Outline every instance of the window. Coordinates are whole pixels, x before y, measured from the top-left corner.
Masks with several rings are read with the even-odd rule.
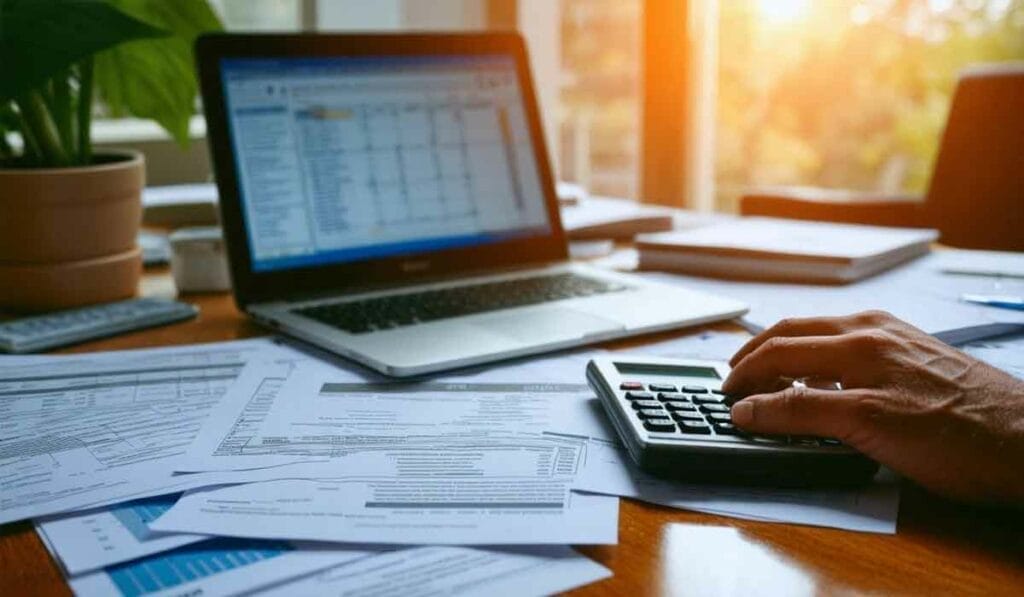
[[[729,0],[720,2],[715,180],[717,209],[733,211],[744,188],[765,185],[809,185],[896,193],[925,191],[958,72],[970,63],[1024,60],[1024,0],[829,0]]]
[[[517,26],[527,39],[551,153],[559,178],[583,183],[595,194],[632,197],[641,196],[643,36],[645,6],[673,4],[689,11],[690,59],[688,153],[678,158],[687,178],[686,199],[690,207],[735,211],[740,195],[751,186],[804,185],[895,193],[924,192],[958,72],[970,63],[1024,60],[1024,0],[430,0],[212,0],[230,30],[476,30]]]
[[[302,3],[298,0],[211,0],[211,3],[220,15],[227,29],[232,30],[263,31],[293,31],[301,29],[303,20]]]
[[[563,178],[581,183],[594,194],[630,197],[636,197],[638,188],[640,79],[641,67],[640,42],[641,0],[561,0],[561,71],[560,108],[558,112],[560,173]]]

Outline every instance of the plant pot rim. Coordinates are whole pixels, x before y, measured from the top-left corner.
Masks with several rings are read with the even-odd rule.
[[[112,161],[87,165],[56,167],[47,167],[35,168],[23,167],[11,168],[0,165],[0,176],[9,175],[20,175],[39,174],[43,175],[62,174],[72,174],[80,172],[88,172],[93,173],[108,170],[113,170],[136,166],[142,163],[144,158],[142,153],[136,150],[126,149],[113,149],[94,153],[93,158],[104,156],[114,158]]]

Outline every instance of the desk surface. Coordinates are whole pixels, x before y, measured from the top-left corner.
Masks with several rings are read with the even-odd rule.
[[[629,500],[621,500],[618,546],[580,547],[582,552],[612,569],[615,577],[577,590],[578,595],[642,595],[663,593],[705,595],[877,593],[928,594],[1024,594],[1024,513],[995,513],[947,503],[910,486],[904,488],[896,536],[887,536],[790,525],[750,522],[653,506]],[[241,315],[227,295],[188,297],[201,308],[201,316],[193,321],[78,346],[69,352],[139,348],[238,339],[266,333]],[[0,595],[65,595],[70,591],[28,522],[0,527]],[[146,286],[158,289],[167,285],[167,275],[147,277]]]

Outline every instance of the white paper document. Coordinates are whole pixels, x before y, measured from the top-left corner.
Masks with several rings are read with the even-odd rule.
[[[500,376],[494,373],[461,378],[469,381],[373,384],[353,382],[353,375],[312,360],[252,363],[240,376],[238,382],[211,415],[186,454],[175,466],[182,472],[241,470],[319,460],[304,468],[307,474],[327,478],[429,473],[433,475],[458,474],[471,462],[445,456],[449,452],[469,449],[486,457],[476,475],[504,474],[505,469],[489,470],[489,465],[534,468],[533,461],[524,462],[523,442],[530,442],[538,453],[547,445],[552,451],[565,442],[571,443],[577,458],[586,440],[555,435],[568,433],[608,438],[607,426],[586,406],[593,394],[583,383],[494,383],[486,380]],[[414,467],[401,466],[410,451],[438,457],[436,468],[427,471],[423,462]],[[505,379],[522,379],[518,374]]]
[[[1003,276],[1007,277],[1024,278],[1024,253],[1020,252],[987,251],[975,250],[944,250],[936,253],[936,263],[941,271],[952,274],[985,276],[998,277]]]
[[[451,382],[497,382],[520,381],[531,383],[585,383],[585,371],[587,363],[593,358],[608,354],[607,350],[593,349],[576,349],[548,355],[527,357],[489,366],[457,371],[436,377],[436,381]]]
[[[899,488],[897,479],[883,471],[873,483],[857,489],[800,489],[730,486],[699,484],[688,485],[684,483],[659,479],[642,472],[633,464],[625,450],[616,444],[592,441],[586,466],[573,485],[575,489],[638,499],[666,506],[748,519],[829,527],[851,530],[890,534],[895,534],[899,500]]]
[[[418,544],[504,545],[527,544],[613,544],[617,542],[618,499],[570,492],[569,481],[516,479],[475,479],[450,476],[438,478],[321,481],[313,480],[284,480],[234,486],[215,490],[197,490],[186,493],[173,508],[149,526],[154,530],[181,532],[201,531],[220,536],[282,538],[322,541],[405,545]]]
[[[644,345],[624,351],[628,354],[643,355],[670,358],[727,361],[752,337],[748,334],[740,332],[701,331],[676,338]]]
[[[158,533],[150,530],[148,524],[161,515],[177,501],[179,493],[133,501],[106,508],[62,515],[36,521],[37,529],[48,537],[54,555],[68,574],[75,575],[195,543],[209,538],[203,535]]]
[[[474,544],[615,543],[617,536],[617,502],[571,494],[570,485],[582,466],[591,437],[609,438],[607,426],[592,410],[590,388],[581,384],[459,383],[366,384],[343,381],[346,374],[313,361],[293,365],[251,364],[238,382],[249,393],[236,400],[233,417],[209,420],[184,466],[195,469],[226,470],[302,463],[302,478],[190,492],[150,527],[160,531],[209,533],[220,535],[401,544]]]
[[[564,546],[522,550],[437,546],[412,548],[384,553],[357,560],[258,592],[262,596],[327,595],[368,596],[400,595],[404,597],[432,597],[437,596],[526,597],[556,594],[612,576],[608,569]]]
[[[210,411],[253,355],[290,351],[266,339],[169,348],[54,357],[7,357],[0,360],[0,523],[173,491],[187,480],[171,478],[173,460],[185,451]]]
[[[714,279],[651,272],[639,274],[663,282],[741,300],[751,306],[745,319],[763,327],[767,327],[786,317],[802,317],[844,315],[871,309],[886,310],[929,333],[976,325],[999,322],[1024,322],[1024,313],[961,302],[960,297],[964,293],[1024,295],[1024,279],[948,275],[939,272],[938,253],[933,253],[900,267],[853,284],[838,286],[726,281]]]
[[[217,538],[67,579],[77,597],[173,597],[198,596],[209,597],[246,594],[261,588],[303,577],[346,562],[372,556],[377,552],[356,546],[343,548],[277,541],[234,540]]]

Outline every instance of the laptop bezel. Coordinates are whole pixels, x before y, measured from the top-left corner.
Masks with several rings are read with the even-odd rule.
[[[207,34],[196,39],[196,58],[207,126],[207,136],[217,183],[221,221],[223,227],[235,299],[240,308],[256,303],[301,298],[377,287],[398,286],[474,272],[544,264],[568,260],[567,244],[558,209],[557,198],[524,42],[517,33],[427,34]],[[480,55],[490,54],[510,55],[514,57],[537,168],[551,230],[548,234],[469,247],[395,256],[362,261],[257,272],[253,268],[239,190],[239,180],[231,141],[220,64],[224,58],[264,58],[369,56]]]

